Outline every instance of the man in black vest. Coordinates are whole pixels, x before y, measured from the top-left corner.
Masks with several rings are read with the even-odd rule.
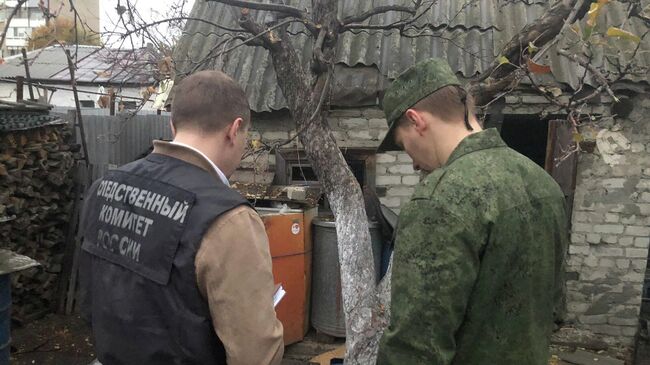
[[[237,365],[279,364],[283,354],[282,325],[276,318],[273,301],[274,288],[268,242],[262,221],[244,198],[229,187],[228,178],[238,167],[246,144],[250,118],[249,106],[244,92],[231,78],[218,71],[204,71],[189,76],[177,86],[172,106],[172,122],[173,142],[154,141],[154,151],[146,157],[109,172],[89,188],[84,211],[81,277],[82,311],[91,323],[98,359],[104,365],[222,364]]]

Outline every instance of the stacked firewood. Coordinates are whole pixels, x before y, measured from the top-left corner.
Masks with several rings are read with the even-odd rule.
[[[74,145],[70,143],[71,132],[67,125],[53,125],[26,130],[8,131],[0,131],[0,247],[31,257],[40,263],[41,267],[31,269],[12,275],[13,317],[19,321],[28,321],[50,311],[57,297],[58,276],[61,271],[68,227],[74,202],[73,194],[74,190],[73,168],[76,156]]]

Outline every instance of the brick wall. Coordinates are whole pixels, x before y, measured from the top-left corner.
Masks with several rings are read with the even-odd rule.
[[[646,96],[633,99],[634,110],[627,119],[613,119],[601,125],[593,132],[586,131],[598,145],[593,153],[580,154],[568,264],[567,298],[569,318],[573,320],[581,327],[601,335],[611,342],[631,344],[638,327],[643,281],[645,277],[650,239],[650,124],[647,119],[650,108],[650,97]]]

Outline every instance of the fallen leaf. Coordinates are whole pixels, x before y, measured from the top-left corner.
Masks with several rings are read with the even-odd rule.
[[[506,56],[500,55],[498,58],[499,65],[508,64],[510,64],[510,62]]]
[[[533,42],[529,42],[528,48],[527,49],[529,54],[531,55],[537,52],[540,49],[536,46],[535,46]]]
[[[607,36],[609,37],[626,39],[632,41],[636,43],[640,43],[641,39],[640,37],[630,32],[614,27],[610,27],[607,32]]]
[[[537,74],[543,74],[550,73],[551,71],[551,67],[547,65],[543,65],[536,63],[528,58],[527,62],[528,68],[530,72]]]

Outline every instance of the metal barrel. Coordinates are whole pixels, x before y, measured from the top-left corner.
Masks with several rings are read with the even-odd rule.
[[[346,332],[341,290],[340,270],[338,254],[336,227],[334,222],[316,219],[313,222],[312,281],[311,321],[314,328],[320,332],[335,337],[345,337]],[[382,238],[379,224],[371,222],[370,227],[371,239],[377,280],[379,279],[381,259]]]
[[[0,276],[0,365],[5,365],[9,364],[10,356],[10,328],[11,316],[10,312],[11,306],[11,289],[10,274],[5,274]]]

